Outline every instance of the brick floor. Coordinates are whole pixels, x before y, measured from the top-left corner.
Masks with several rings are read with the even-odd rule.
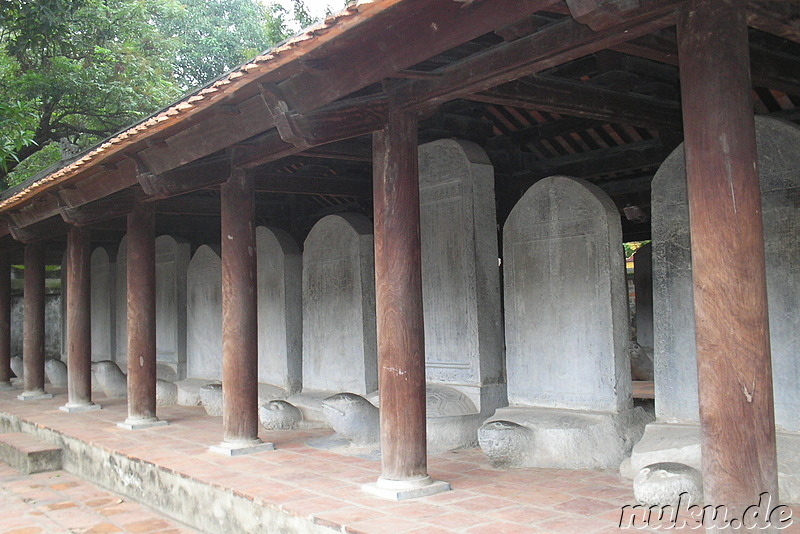
[[[222,440],[222,419],[207,416],[201,407],[159,407],[159,417],[168,421],[169,426],[137,431],[122,430],[115,425],[127,416],[125,400],[97,398],[103,410],[69,414],[56,409],[66,401],[64,391],[54,390],[55,398],[22,403],[14,398],[18,391],[0,392],[0,411],[115,453],[139,458],[208,484],[229,488],[243,498],[280,507],[287,513],[339,531],[359,534],[402,533],[448,534],[501,533],[601,534],[627,531],[618,529],[622,505],[635,505],[630,482],[613,472],[530,469],[502,470],[492,468],[480,450],[456,451],[429,457],[429,473],[452,484],[454,491],[413,501],[396,503],[379,499],[359,491],[361,483],[375,481],[380,473],[380,462],[315,449],[305,444],[308,439],[329,435],[330,430],[261,432],[261,438],[275,443],[276,450],[233,459],[208,452],[208,447]],[[98,489],[96,493],[73,476],[63,473],[51,484],[30,484],[20,480],[4,480],[4,490],[15,497],[8,506],[25,514],[3,511],[0,532],[33,527],[35,532],[52,532],[54,513],[68,514],[73,508],[47,509],[48,504],[75,503],[82,513],[72,520],[81,529],[89,517],[98,517],[88,532],[172,532],[188,532],[159,522],[164,520],[129,501],[117,502]],[[795,524],[781,532],[800,534],[800,507],[794,507]],[[31,508],[23,499],[36,500],[36,508]],[[662,531],[639,528],[631,531]]]
[[[61,471],[25,475],[0,461],[0,534],[56,534],[65,533],[100,534],[123,533],[165,533],[186,534],[199,532],[126,498],[104,490],[69,473]],[[110,509],[123,506],[135,516],[135,520],[128,516],[128,520],[120,521],[120,515],[107,514]]]

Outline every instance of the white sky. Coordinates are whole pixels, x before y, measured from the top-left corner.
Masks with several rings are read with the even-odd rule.
[[[345,0],[303,0],[312,17],[323,19],[326,13],[326,8],[330,8],[331,13],[337,13],[343,9],[345,5]],[[292,14],[293,4],[291,0],[271,0],[282,5]],[[262,0],[266,3],[270,3],[270,0]]]

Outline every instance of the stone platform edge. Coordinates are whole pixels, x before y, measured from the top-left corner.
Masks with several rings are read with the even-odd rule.
[[[56,430],[22,419],[16,415],[0,412],[0,432],[22,432],[62,448],[62,462],[64,470],[154,509],[203,532],[216,533],[238,532],[263,533],[281,532],[303,534],[329,534],[344,531],[342,526],[331,526],[329,520],[322,525],[312,516],[302,517],[285,510],[274,504],[261,501],[215,484],[200,481],[192,477],[135,457],[84,442]]]

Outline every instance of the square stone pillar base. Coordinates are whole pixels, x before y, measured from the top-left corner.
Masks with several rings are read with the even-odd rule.
[[[218,445],[208,447],[209,451],[215,453],[231,457],[251,454],[266,451],[271,451],[275,449],[274,444],[270,442],[264,442],[259,439],[242,442],[223,442]]]
[[[0,382],[0,391],[15,389],[13,385],[9,382]]]
[[[67,403],[66,405],[59,407],[60,410],[69,413],[77,413],[91,411],[100,410],[101,406],[97,404],[92,403],[80,404],[73,404]]]
[[[26,391],[16,397],[18,400],[25,401],[48,399],[53,397],[53,395],[42,390],[36,391]]]
[[[169,424],[168,422],[157,418],[147,419],[135,419],[128,418],[125,422],[117,423],[117,426],[129,430],[138,430],[156,427],[165,426]]]
[[[412,499],[430,496],[447,491],[452,489],[448,482],[434,480],[428,476],[426,478],[404,481],[397,481],[387,480],[381,477],[374,483],[370,483],[362,485],[361,490],[372,495],[386,499],[396,501]]]

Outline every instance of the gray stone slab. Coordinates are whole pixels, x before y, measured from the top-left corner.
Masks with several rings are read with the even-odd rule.
[[[636,340],[645,350],[652,350],[653,346],[653,279],[652,256],[652,242],[640,247],[633,256],[634,264],[635,312]]]
[[[274,444],[269,442],[263,442],[259,439],[250,442],[238,443],[221,442],[221,444],[209,447],[209,451],[218,454],[231,457],[240,456],[275,450]]]
[[[141,430],[159,427],[168,426],[168,421],[153,418],[151,419],[127,419],[123,422],[117,423],[117,427],[129,430]]]
[[[435,495],[452,489],[449,483],[425,477],[426,478],[407,481],[392,481],[381,479],[374,483],[370,483],[362,485],[361,489],[366,493],[385,499],[396,501],[407,500]]]
[[[23,433],[13,432],[0,434],[0,460],[26,474],[58,470],[62,468],[62,452],[59,447],[41,440],[33,436]]]
[[[503,384],[503,328],[501,315],[497,233],[494,193],[494,170],[485,152],[475,143],[449,139],[432,142],[419,146],[419,160],[423,298],[425,330],[426,377],[428,382],[447,385],[463,391],[481,411],[487,414],[506,402],[505,395],[483,394],[483,388]]]
[[[93,403],[77,404],[72,404],[68,403],[65,405],[59,407],[59,410],[68,413],[81,413],[90,411],[94,411],[102,409],[101,405]]]
[[[256,227],[258,306],[258,326],[259,332],[258,349],[258,382],[279,386],[290,395],[300,391],[302,380],[302,255],[294,239],[285,231],[264,227]]]
[[[116,353],[116,283],[115,279],[116,271],[115,265],[110,261],[108,252],[103,247],[98,247],[91,253],[91,291],[91,348],[93,361],[113,360]]]
[[[40,390],[35,391],[25,391],[16,397],[21,401],[31,401],[47,399],[53,398],[53,394]]]
[[[675,462],[690,466],[698,470],[702,470],[701,433],[699,424],[658,422],[648,424],[642,437],[633,448],[630,459],[630,468],[625,472],[631,477],[648,465],[664,462]],[[800,432],[777,431],[776,436],[778,467],[779,495],[781,501],[787,503],[800,503]]]
[[[632,406],[630,368],[626,350],[628,335],[627,288],[625,281],[620,216],[611,199],[597,187],[582,180],[560,176],[542,179],[528,190],[509,215],[504,227],[504,266],[508,391],[509,402],[513,405],[600,411],[614,413]]]
[[[170,236],[163,235],[156,238],[156,325],[157,362],[173,367],[179,379],[186,377],[186,312],[186,279],[190,254],[190,245],[176,240]],[[127,363],[127,240],[124,236],[118,249],[116,267],[116,334],[117,356],[115,360],[124,369]]]
[[[207,245],[202,245],[196,251],[189,264],[187,278],[187,377],[217,381],[222,379],[222,301],[221,278],[221,260],[216,251]]]
[[[800,127],[771,118],[756,117],[756,132],[766,255],[766,267],[775,405],[776,426],[789,431],[800,431],[800,360],[796,351],[800,341],[800,213],[797,208],[800,188]],[[654,294],[654,328],[656,415],[661,422],[694,422],[699,420],[694,316],[688,207],[683,149],[681,145],[666,159],[652,180],[652,215]]]
[[[324,217],[312,229],[305,242],[303,257],[303,390],[338,392],[346,391],[363,395],[377,389],[377,360],[375,314],[374,251],[371,222],[363,216],[356,214],[338,214]]]

